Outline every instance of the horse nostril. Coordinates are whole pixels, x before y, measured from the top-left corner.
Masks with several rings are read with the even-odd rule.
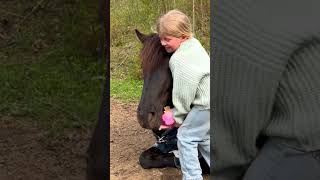
[[[152,120],[155,114],[155,112],[149,112],[148,115],[148,119],[149,121]]]

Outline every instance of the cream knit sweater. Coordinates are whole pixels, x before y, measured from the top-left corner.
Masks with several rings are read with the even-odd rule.
[[[173,87],[172,98],[174,107],[174,118],[177,123],[181,124],[194,105],[202,109],[210,109],[210,59],[208,54],[202,46],[198,40],[192,37],[182,43],[172,56],[169,62],[170,69],[172,73],[173,79]]]

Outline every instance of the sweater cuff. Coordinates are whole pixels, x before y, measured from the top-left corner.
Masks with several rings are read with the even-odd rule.
[[[175,122],[179,124],[182,124],[183,120],[183,118],[179,117],[176,116],[177,111],[176,108],[172,108],[171,111],[172,111]]]

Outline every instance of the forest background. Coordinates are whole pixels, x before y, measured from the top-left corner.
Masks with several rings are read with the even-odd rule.
[[[111,97],[125,101],[138,101],[140,97],[143,83],[141,72],[140,59],[139,55],[142,47],[141,43],[137,38],[134,30],[137,29],[142,33],[149,34],[154,32],[157,19],[168,11],[174,9],[180,10],[189,16],[192,24],[195,36],[204,46],[209,54],[210,48],[210,0],[112,0],[110,6],[110,38],[111,42],[110,47],[110,53],[111,57],[110,62],[110,83],[111,87],[110,92]]]

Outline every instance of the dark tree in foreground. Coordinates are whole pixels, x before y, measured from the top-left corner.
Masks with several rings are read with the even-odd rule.
[[[108,144],[109,135],[108,131],[109,117],[109,106],[110,102],[107,89],[108,90],[110,86],[109,81],[109,58],[110,60],[109,47],[110,42],[109,33],[109,22],[110,18],[109,9],[109,0],[101,0],[99,11],[99,21],[104,25],[105,29],[106,36],[104,50],[105,48],[106,60],[106,75],[104,88],[103,93],[102,100],[99,113],[98,121],[93,134],[87,153],[88,154],[87,159],[87,175],[86,180],[107,180],[107,172],[108,168],[109,156],[107,152],[109,152]]]
[[[104,89],[103,97],[100,109],[99,118],[92,137],[88,150],[87,165],[87,180],[95,180],[99,179],[103,180],[107,179],[107,175],[106,174],[108,165],[107,164],[108,159],[107,154],[107,141],[108,137],[107,128],[107,117],[109,117],[109,99],[107,96],[107,90],[106,85]]]

